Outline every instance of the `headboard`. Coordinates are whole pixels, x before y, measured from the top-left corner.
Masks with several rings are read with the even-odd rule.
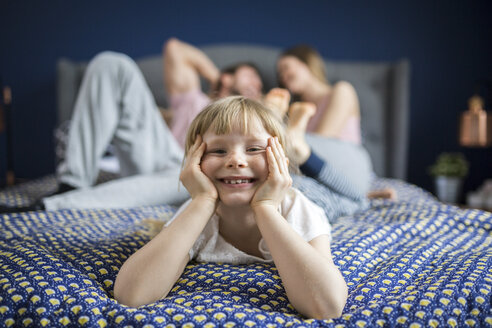
[[[407,175],[408,134],[409,118],[409,99],[410,65],[407,59],[394,62],[339,62],[325,59],[327,76],[330,81],[347,80],[353,84],[358,94],[361,108],[361,124],[364,144],[372,158],[374,171],[378,176],[396,178],[405,180]],[[276,86],[276,61],[282,50],[274,47],[246,44],[216,44],[201,48],[220,69],[235,63],[245,61],[252,62],[259,68],[265,83],[266,90]],[[77,93],[87,63],[74,62],[62,57],[57,64],[57,83],[58,125],[70,118]],[[136,60],[159,106],[166,107],[167,103],[162,72],[162,59],[160,54]]]

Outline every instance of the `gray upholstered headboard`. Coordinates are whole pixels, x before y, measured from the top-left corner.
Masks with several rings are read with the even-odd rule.
[[[408,60],[393,62],[336,62],[325,59],[328,79],[332,82],[340,80],[347,80],[353,84],[358,93],[361,107],[363,141],[371,156],[375,173],[380,176],[406,180],[408,144],[410,67]],[[281,50],[273,47],[243,44],[218,44],[201,48],[220,69],[235,63],[243,61],[253,62],[257,65],[264,79],[266,91],[276,85],[276,62]],[[58,61],[57,72],[58,116],[58,125],[70,118],[78,89],[87,63],[75,62],[63,58]],[[158,55],[137,59],[137,63],[141,69],[154,95],[157,104],[163,107],[167,105],[162,72],[162,59],[160,53]]]

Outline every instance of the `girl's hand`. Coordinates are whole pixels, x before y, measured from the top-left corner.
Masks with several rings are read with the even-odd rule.
[[[195,142],[189,150],[188,155],[185,161],[183,169],[180,175],[180,180],[188,191],[193,199],[197,197],[204,197],[216,201],[218,197],[218,193],[212,182],[203,172],[200,165],[202,157],[206,148],[206,144],[202,141],[202,137],[198,135]]]
[[[266,180],[257,190],[251,201],[251,205],[253,208],[257,206],[266,205],[272,206],[276,209],[284,198],[287,191],[292,185],[292,179],[289,173],[288,167],[289,161],[285,155],[282,147],[279,142],[277,137],[268,139],[269,144],[266,150],[269,174]]]

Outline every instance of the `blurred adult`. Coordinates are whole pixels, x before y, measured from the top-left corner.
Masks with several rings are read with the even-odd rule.
[[[293,97],[294,103],[290,106],[289,115],[294,122],[298,122],[295,129],[291,129],[291,138],[294,142],[294,149],[299,163],[306,161],[313,149],[323,160],[330,161],[345,169],[345,174],[349,177],[354,177],[360,187],[367,192],[369,197],[396,198],[394,190],[379,190],[371,193],[369,190],[372,173],[372,165],[366,151],[362,146],[359,99],[353,85],[346,81],[339,81],[333,84],[329,84],[325,71],[325,67],[323,59],[315,49],[306,45],[298,45],[284,51],[280,56],[277,62],[277,69],[279,85],[289,90]],[[348,153],[352,154],[354,146],[360,150],[360,154],[347,157]],[[307,131],[306,140],[302,137]]]

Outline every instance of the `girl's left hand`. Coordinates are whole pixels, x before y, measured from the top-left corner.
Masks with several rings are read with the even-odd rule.
[[[276,209],[284,198],[287,191],[292,185],[292,179],[289,173],[289,160],[285,155],[282,147],[279,142],[277,137],[273,137],[268,139],[268,146],[266,150],[267,161],[269,170],[269,174],[266,180],[256,191],[251,201],[251,206],[254,207],[262,205],[267,205],[272,206]]]

